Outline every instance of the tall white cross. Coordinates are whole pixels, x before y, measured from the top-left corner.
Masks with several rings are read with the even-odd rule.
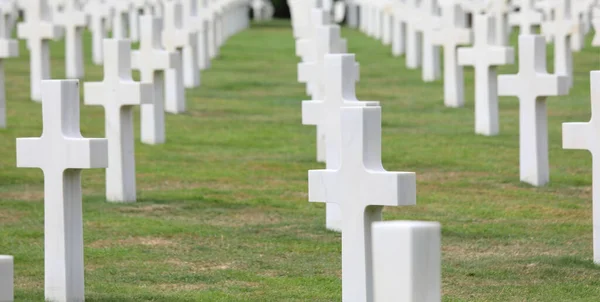
[[[82,11],[78,0],[66,0],[62,11],[56,16],[55,23],[63,27],[65,32],[65,50],[66,78],[79,79],[83,78],[84,74],[83,45],[82,36],[83,30],[87,23],[86,14]]]
[[[309,171],[309,201],[317,201],[337,204],[341,208],[342,218],[342,301],[372,301],[372,273],[371,226],[373,222],[382,220],[382,206],[416,205],[416,178],[413,172],[388,172],[384,170],[381,161],[381,108],[377,106],[366,106],[364,107],[349,107],[341,109],[341,151],[340,164],[337,169],[317,170]]]
[[[392,28],[392,55],[396,56],[400,56],[404,54],[406,50],[406,23],[407,19],[406,14],[406,3],[403,1],[399,1],[395,0],[392,4],[393,13]]]
[[[509,35],[508,30],[508,17],[507,15],[511,8],[507,0],[492,0],[487,2],[486,12],[493,17],[495,23],[493,27],[494,29],[494,33],[492,37],[493,44],[501,46],[505,46],[509,45],[508,40]]]
[[[145,15],[140,18],[140,50],[132,52],[132,68],[140,70],[141,78],[141,82],[153,84],[154,90],[153,104],[143,104],[140,111],[141,119],[141,141],[148,144],[160,144],[165,142],[164,101],[165,71],[170,69],[176,66],[180,60],[180,53],[176,52],[169,52],[163,49],[161,41],[162,22],[160,18],[155,18],[150,15]]]
[[[532,35],[519,35],[519,72],[515,75],[501,75],[498,79],[498,91],[500,96],[515,96],[519,98],[520,111],[520,180],[538,187],[544,185],[549,181],[548,140],[547,123],[546,97],[568,94],[568,83],[566,77],[548,74],[546,70],[546,46],[544,37]]]
[[[9,23],[11,21],[4,18],[0,20],[0,128],[6,128],[7,121],[6,112],[6,99],[5,82],[4,59],[15,57],[19,57],[19,50],[18,41],[11,39],[10,33],[6,28],[10,26]],[[2,13],[0,10],[0,16]]]
[[[444,102],[447,107],[460,107],[464,106],[464,80],[463,67],[457,64],[457,46],[462,45],[471,44],[471,31],[463,25],[464,16],[462,16],[464,13],[458,4],[452,2],[448,5],[442,5],[442,25],[434,31],[431,38],[434,45],[438,45],[443,47],[444,60]]]
[[[458,64],[464,66],[473,66],[475,71],[475,133],[489,136],[499,134],[499,115],[497,85],[497,76],[495,66],[507,64],[512,64],[514,59],[514,52],[513,48],[501,46],[493,45],[490,39],[493,35],[493,18],[487,15],[483,14],[474,16],[474,26],[475,34],[473,47],[469,48],[458,48]]]
[[[406,67],[410,69],[415,69],[422,65],[422,40],[419,32],[418,23],[422,14],[419,9],[419,5],[417,0],[406,0],[405,9],[406,7],[406,31],[405,35],[406,39]]]
[[[336,25],[320,26],[315,36],[315,48],[314,61],[310,62],[303,62],[298,65],[298,76],[299,82],[303,82],[308,84],[312,95],[312,99],[321,100],[325,98],[325,86],[324,63],[325,55],[329,54],[340,53],[339,49],[340,41],[340,28]],[[326,161],[326,147],[323,130],[318,124],[317,127],[317,161],[322,162]],[[354,81],[358,81],[359,68],[357,64]]]
[[[103,63],[103,55],[102,51],[103,47],[103,41],[108,35],[107,26],[110,22],[113,12],[113,6],[105,0],[97,0],[88,2],[85,7],[85,10],[89,17],[89,25],[92,35],[92,59],[93,63],[99,65]]]
[[[167,71],[165,76],[166,80],[166,92],[167,90],[165,111],[176,114],[185,112],[186,106],[184,83],[184,65],[182,59],[183,53],[183,49],[192,43],[196,39],[194,34],[183,28],[182,17],[183,19],[183,8],[180,2],[174,1],[168,1],[164,3],[164,25],[162,35],[162,42],[165,49],[170,52],[178,52],[182,54],[178,63],[174,68]],[[190,68],[197,69],[197,62]]]
[[[41,138],[17,138],[17,166],[27,168],[39,168],[43,170],[44,178],[44,204],[45,300],[50,301],[84,301],[83,221],[82,214],[81,169],[104,168],[108,166],[107,151],[107,139],[86,139],[81,136],[79,128],[79,82],[75,80],[47,80],[42,82],[43,132]]]
[[[35,101],[41,101],[41,81],[45,79],[50,79],[50,55],[49,40],[60,38],[63,33],[60,27],[52,23],[50,16],[50,9],[46,0],[30,0],[25,5],[25,22],[18,24],[17,34],[20,39],[27,39],[30,58],[30,71],[31,99]]]
[[[126,40],[104,39],[104,78],[102,82],[85,83],[84,88],[85,105],[96,105],[103,106],[105,111],[105,134],[109,144],[109,166],[106,171],[106,196],[108,201],[117,202],[136,202],[136,187],[133,118],[133,105],[153,104],[153,89],[152,84],[134,82],[131,77],[131,55],[130,42]]]
[[[594,13],[595,11],[595,15],[592,21],[592,24],[595,32],[594,35],[592,43],[593,46],[600,47],[600,8],[595,8]]]
[[[590,122],[584,123],[563,123],[563,149],[580,149],[589,150],[592,156],[593,164],[592,170],[593,216],[593,255],[594,263],[600,264],[600,152],[600,71],[592,71],[590,74],[591,98],[591,109],[592,113]]]
[[[535,8],[535,4],[536,0],[520,0],[520,9],[516,12],[512,12],[509,16],[509,24],[515,26],[519,26],[519,34],[530,34],[534,33],[534,27],[540,25],[542,22],[543,16],[544,15]]]
[[[133,3],[127,0],[112,0],[112,6],[114,10],[112,30],[112,39],[124,39],[128,38],[128,32],[129,14],[133,7]]]
[[[357,70],[354,54],[330,54],[325,56],[324,63],[325,94],[322,100],[303,101],[302,106],[302,116],[303,124],[308,125],[315,125],[319,128],[318,135],[318,141],[325,145],[326,155],[326,169],[337,169],[340,165],[341,141],[340,116],[341,108],[355,106],[377,106],[379,102],[361,102],[356,98],[355,89],[356,76]],[[326,205],[326,225],[327,229],[341,231],[342,219],[339,206],[331,203]]]
[[[570,8],[571,0],[554,0],[554,13],[555,15],[553,20],[549,20],[542,23],[542,32],[552,34],[554,41],[554,72],[559,75],[564,75],[568,77],[569,83],[569,89],[573,84],[573,57],[570,45],[571,36],[578,25],[578,22],[572,19]]]
[[[440,51],[439,46],[434,45],[432,40],[435,30],[441,21],[438,15],[438,9],[434,0],[421,0],[421,6],[420,4],[421,14],[420,18],[416,18],[411,22],[416,22],[419,30],[422,36],[423,51],[422,56],[422,80],[426,82],[430,82],[440,78],[441,74],[440,59]]]

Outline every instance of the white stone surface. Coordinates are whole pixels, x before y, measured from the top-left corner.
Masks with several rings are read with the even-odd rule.
[[[568,77],[569,81],[569,89],[573,84],[573,56],[570,45],[571,36],[579,23],[571,19],[570,0],[554,0],[554,19],[542,23],[542,32],[547,33],[553,37],[554,45],[554,72],[559,75],[564,75]]]
[[[492,44],[491,38],[493,35],[493,19],[487,15],[483,14],[474,16],[474,45],[469,48],[458,48],[458,64],[464,66],[473,66],[475,71],[475,133],[488,136],[497,135],[499,132],[499,113],[498,102],[496,66],[508,64],[512,64],[514,59],[514,50],[509,47],[499,46]]]
[[[31,99],[35,101],[41,101],[41,81],[45,79],[50,79],[50,57],[49,40],[60,38],[63,33],[60,27],[52,23],[50,9],[46,0],[31,0],[25,4],[25,21],[18,24],[17,34],[20,39],[26,39],[29,50],[30,62],[30,79]]]
[[[182,28],[183,8],[180,2],[164,2],[165,15],[162,36],[162,42],[165,49],[170,52],[179,52],[181,56],[175,67],[167,71],[165,76],[166,82],[166,99],[165,110],[170,113],[178,114],[186,111],[186,103],[184,83],[184,73],[182,57],[184,48],[195,40],[195,36]],[[197,63],[193,68],[197,69]]]
[[[176,66],[180,60],[180,53],[176,52],[169,52],[163,49],[161,39],[162,24],[161,19],[147,15],[140,18],[140,50],[132,52],[132,68],[140,71],[141,78],[141,82],[152,84],[154,88],[153,99],[153,103],[141,105],[140,113],[141,123],[141,142],[148,144],[161,144],[165,142],[164,100],[165,92],[165,71],[171,69]]]
[[[136,202],[136,187],[133,118],[133,105],[153,104],[153,89],[152,84],[134,82],[131,77],[131,55],[130,42],[126,40],[104,39],[104,78],[102,82],[84,83],[84,101],[86,105],[96,105],[103,106],[105,111],[105,135],[108,140],[109,166],[106,170],[106,196],[108,201],[115,202]]]
[[[381,220],[383,206],[415,205],[416,201],[416,175],[410,172],[388,172],[383,169],[381,161],[381,108],[377,106],[343,108],[341,112],[341,132],[342,130],[340,165],[338,169],[316,170],[309,171],[309,200],[313,202],[317,201],[337,204],[342,209],[342,301],[368,301],[372,294],[372,271],[371,226],[373,222]]]
[[[520,6],[519,11],[513,12],[509,15],[509,24],[515,26],[519,26],[519,34],[534,34],[534,26],[539,26],[542,22],[543,14],[535,8],[535,4],[536,0],[519,0]]]
[[[315,125],[318,129],[317,133],[319,138],[316,140],[325,146],[326,169],[337,169],[340,165],[341,142],[340,115],[342,108],[356,106],[375,106],[379,104],[378,102],[361,102],[356,98],[355,87],[357,72],[358,72],[354,54],[331,54],[325,56],[324,63],[324,69],[325,91],[324,98],[320,100],[304,101],[302,104],[302,119],[304,125]],[[326,228],[332,230],[341,231],[342,223],[341,211],[338,205],[330,203],[326,204]]]
[[[372,228],[373,264],[373,271],[374,301],[381,302],[441,302],[441,227],[439,223],[433,222],[407,221],[390,221],[388,222],[374,222]]]
[[[405,6],[404,2],[399,1],[395,1],[392,5],[393,9],[392,32],[392,56],[400,56],[404,54],[406,50],[406,18]]]
[[[563,149],[573,149],[588,150],[592,156],[592,170],[593,176],[592,178],[593,210],[592,216],[593,220],[593,259],[595,264],[600,264],[600,168],[600,133],[600,71],[592,71],[590,74],[591,98],[591,120],[586,123],[563,123]]]
[[[103,64],[103,40],[108,37],[108,32],[107,28],[110,23],[113,13],[113,7],[105,0],[97,0],[86,3],[85,10],[89,18],[89,22],[88,26],[92,35],[92,60],[94,64],[99,65]]]
[[[0,255],[0,302],[14,302],[14,261],[12,256]]]
[[[501,75],[498,79],[498,91],[500,96],[515,96],[519,98],[520,111],[520,177],[521,181],[537,186],[543,186],[549,182],[548,135],[546,100],[547,96],[564,95],[568,93],[568,82],[566,77],[548,74],[546,70],[546,47],[543,36],[522,35],[519,38],[519,72],[515,75]]]
[[[444,104],[448,107],[460,107],[464,106],[464,78],[463,67],[457,64],[457,47],[460,45],[466,45],[472,43],[472,37],[471,32],[463,23],[464,17],[462,16],[464,13],[460,6],[451,1],[449,5],[444,5],[441,7],[442,11],[442,21],[441,26],[434,31],[432,35],[432,43],[443,47],[444,60]]]
[[[495,0],[491,1],[487,1],[487,6],[486,10],[487,14],[493,17],[494,23],[494,31],[492,37],[492,43],[496,45],[502,46],[506,46],[509,44],[508,41],[509,36],[508,13],[511,9],[511,7],[508,0]]]
[[[48,80],[42,82],[43,132],[41,138],[17,138],[17,167],[40,168],[44,174],[44,211],[45,299],[49,301],[84,301],[83,221],[82,214],[81,169],[104,168],[108,166],[107,151],[107,139],[88,139],[81,136],[79,128],[79,82],[75,80]]]
[[[128,39],[128,32],[129,14],[133,7],[133,3],[127,0],[124,1],[120,0],[114,0],[111,2],[114,10],[113,16],[112,35],[112,39]]]
[[[86,15],[77,0],[66,0],[62,11],[58,13],[54,23],[63,27],[65,34],[65,67],[66,77],[72,79],[82,79],[84,75],[83,43],[82,36],[84,27],[87,25]]]
[[[9,24],[10,20],[4,19],[0,20],[0,128],[6,128],[7,121],[6,112],[6,101],[5,82],[4,59],[11,58],[19,56],[19,52],[18,41],[10,39],[10,33],[6,28],[10,26]]]
[[[306,83],[309,88],[312,95],[312,99],[319,100],[324,99],[325,93],[324,62],[325,55],[337,53],[341,53],[340,44],[340,28],[336,25],[330,25],[317,28],[317,33],[314,39],[315,43],[313,45],[315,46],[314,53],[309,56],[315,60],[298,64],[298,80],[302,83]],[[326,150],[323,131],[320,126],[317,126],[317,161],[322,162],[326,160]],[[355,81],[358,81],[358,71],[355,71]]]
[[[177,9],[173,10],[169,7],[165,12],[165,22],[164,26],[169,29],[166,31],[178,35],[190,35],[190,39],[186,45],[182,48],[182,59],[184,75],[184,86],[187,88],[194,88],[200,86],[200,72],[198,60],[198,41],[199,43],[196,26],[198,10],[196,4],[196,0],[181,0],[182,6],[181,15],[178,15]],[[174,33],[178,31],[182,33]]]
[[[405,16],[406,24],[406,50],[405,48],[406,55],[405,62],[407,68],[411,69],[415,69],[422,65],[422,55],[423,51],[422,44],[422,39],[418,29],[417,23],[420,16],[418,12],[418,0],[406,0],[406,12]]]
[[[597,11],[598,11],[597,15],[593,18],[592,23],[594,30],[594,35],[592,43],[593,46],[600,47],[600,8],[598,8]]]

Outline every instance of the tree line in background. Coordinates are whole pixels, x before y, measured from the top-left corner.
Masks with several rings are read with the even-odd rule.
[[[275,12],[274,17],[277,18],[290,18],[290,14],[288,5],[287,4],[287,0],[271,0],[275,8]]]

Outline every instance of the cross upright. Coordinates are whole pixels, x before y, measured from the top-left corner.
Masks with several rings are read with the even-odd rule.
[[[15,23],[19,17],[19,12],[17,4],[15,1],[0,1],[0,15],[3,20],[0,21],[4,24],[3,32],[0,32],[0,36],[10,38],[12,34],[14,27]]]
[[[372,301],[372,289],[371,226],[373,222],[382,220],[382,206],[416,205],[416,178],[413,172],[386,172],[381,164],[381,107],[368,105],[360,107],[349,107],[341,109],[341,145],[340,164],[337,169],[315,170],[309,171],[309,201],[333,203],[340,206],[342,217],[342,301]]]
[[[44,175],[44,209],[45,299],[49,301],[84,301],[84,295],[83,221],[82,214],[81,169],[104,168],[108,166],[106,139],[88,139],[81,136],[79,128],[79,84],[77,80],[44,80],[42,85],[43,132],[41,138],[17,138],[17,166],[25,168],[41,168]]]
[[[195,16],[192,17],[191,24],[191,29],[197,33],[197,48],[198,68],[201,70],[205,70],[209,68],[211,64],[210,60],[209,49],[209,38],[208,34],[209,28],[209,22],[205,19],[203,15],[203,11],[205,10],[203,0],[192,0],[197,2],[195,6],[197,9]]]
[[[303,101],[302,106],[302,117],[304,125],[316,125],[318,128],[318,141],[325,146],[326,169],[337,169],[340,164],[341,143],[340,114],[342,108],[354,106],[377,106],[379,102],[364,102],[357,100],[355,92],[356,73],[357,71],[354,54],[330,54],[325,56],[324,63],[325,94],[322,100]],[[335,204],[326,204],[326,225],[327,229],[340,231],[342,219],[339,206]]]
[[[168,1],[164,3],[164,25],[162,33],[162,42],[165,49],[170,52],[178,52],[182,55],[184,48],[195,40],[195,34],[191,33],[187,30],[183,28],[182,20],[183,16],[183,9],[182,4],[177,1]],[[179,61],[173,69],[169,69],[166,73],[166,98],[165,111],[176,114],[185,112],[186,106],[184,83],[184,74],[182,56]]]
[[[423,49],[422,58],[422,80],[426,82],[434,81],[439,78],[441,74],[440,59],[440,51],[439,46],[437,46],[433,43],[432,39],[435,29],[439,26],[440,18],[437,14],[436,2],[433,0],[421,0],[420,11],[421,9],[420,17],[413,20],[413,22],[417,22],[418,28],[422,35],[422,45]]]
[[[301,58],[302,62],[315,60],[314,55],[314,51],[316,48],[315,42],[315,38],[318,27],[327,25],[331,25],[330,16],[326,11],[318,8],[314,8],[311,12],[310,24],[306,27],[306,33],[303,38],[298,39],[296,42],[296,55]]]
[[[57,16],[55,19],[55,23],[63,27],[65,34],[65,50],[66,78],[79,79],[83,78],[84,74],[83,46],[82,39],[83,30],[87,24],[86,15],[82,10],[78,0],[66,0],[62,11]]]
[[[113,6],[105,0],[97,0],[88,2],[85,7],[85,11],[89,16],[89,25],[92,35],[92,59],[93,63],[99,65],[103,63],[103,55],[102,51],[103,47],[103,40],[108,36],[107,25],[110,21],[113,14]]]
[[[17,32],[20,39],[26,39],[30,55],[30,79],[31,99],[35,101],[41,101],[41,81],[50,78],[50,55],[49,40],[57,39],[61,37],[63,32],[60,27],[52,23],[50,15],[50,9],[46,0],[30,0],[25,4],[25,21],[18,24]]]
[[[542,23],[542,32],[552,34],[554,41],[554,72],[559,75],[564,75],[568,77],[569,88],[571,88],[573,84],[573,57],[570,45],[570,40],[573,33],[578,25],[578,22],[572,19],[570,10],[571,0],[554,0],[554,19],[550,19]]]
[[[182,35],[191,35],[190,39],[186,45],[182,48],[182,58],[184,74],[184,86],[187,88],[194,88],[199,86],[201,81],[198,59],[198,26],[202,24],[197,20],[198,10],[195,0],[181,0],[182,14],[181,24],[167,24],[164,26],[170,26],[172,31],[182,31]],[[167,13],[172,13],[172,11],[167,11]]]
[[[463,67],[457,64],[457,46],[470,44],[472,39],[471,32],[468,28],[464,27],[463,21],[464,17],[462,16],[464,13],[458,4],[452,3],[442,6],[442,24],[433,34],[431,38],[434,45],[438,45],[443,47],[444,60],[444,102],[447,107],[460,107],[464,106],[464,80]]]
[[[600,46],[600,8],[595,8],[594,11],[595,16],[592,21],[592,23],[595,33],[593,38],[592,45],[597,47]]]
[[[312,99],[319,100],[324,99],[325,95],[324,58],[326,54],[338,53],[338,49],[340,37],[340,28],[336,25],[318,27],[315,37],[316,47],[314,56],[315,60],[311,62],[303,62],[298,65],[298,76],[299,82],[303,82],[307,84],[312,95]],[[317,161],[322,162],[326,162],[326,148],[323,131],[319,125],[317,125]],[[356,70],[353,74],[355,75],[354,81],[358,81],[359,68],[356,64]]]
[[[508,64],[512,64],[514,59],[514,48],[494,45],[489,37],[493,37],[493,18],[487,15],[483,14],[474,16],[474,45],[469,48],[458,48],[458,64],[464,66],[473,66],[475,73],[475,133],[488,136],[497,135],[499,132],[499,116],[496,66]]]
[[[169,52],[163,49],[161,41],[162,22],[160,18],[155,18],[151,15],[145,15],[140,17],[140,50],[132,52],[132,68],[140,71],[141,77],[141,82],[153,84],[154,90],[154,98],[152,104],[142,104],[140,112],[141,120],[141,142],[148,144],[161,144],[165,142],[164,101],[165,71],[174,68],[180,59],[178,52]]]
[[[11,21],[3,17],[0,21],[0,128],[6,128],[6,101],[5,82],[4,59],[11,58],[19,56],[19,50],[18,41],[11,39],[10,33],[6,28],[11,26],[9,24]],[[2,13],[0,10],[0,16]]]
[[[153,89],[152,84],[134,82],[131,77],[131,55],[130,42],[126,40],[104,39],[104,78],[102,82],[85,83],[84,88],[85,105],[96,105],[103,106],[105,111],[105,135],[108,140],[109,154],[109,166],[106,170],[106,195],[108,201],[115,202],[136,202],[136,188],[134,142],[133,119],[133,105],[153,104]]]
[[[406,67],[410,69],[415,69],[422,65],[422,43],[419,33],[418,23],[421,18],[422,13],[419,7],[419,2],[416,0],[406,0],[406,5],[404,6],[406,9],[406,31],[405,35],[406,39],[406,47],[405,51],[406,55]]]
[[[546,97],[568,94],[568,83],[566,77],[548,74],[546,70],[546,49],[545,40],[542,36],[530,35],[519,35],[519,72],[515,75],[501,75],[498,79],[498,91],[500,96],[515,96],[519,98],[520,126],[520,180],[538,187],[544,185],[549,181],[548,140],[547,123]]]
[[[392,56],[400,56],[404,54],[406,50],[406,23],[408,19],[406,5],[405,1],[398,1],[396,0],[391,3],[392,9],[392,43]]]
[[[509,5],[508,0],[493,0],[491,1],[487,1],[487,6],[486,11],[492,16],[495,23],[494,28],[493,40],[493,44],[501,46],[507,46],[509,33],[508,32],[508,18],[507,13],[511,10],[511,6]]]
[[[563,149],[578,149],[589,150],[592,156],[592,170],[593,216],[593,259],[595,264],[600,264],[600,168],[600,89],[600,71],[593,71],[590,73],[591,99],[591,108],[592,112],[590,121],[586,123],[563,123]]]
[[[128,38],[128,30],[129,16],[130,12],[133,8],[133,2],[126,0],[112,0],[112,6],[114,10],[112,30],[112,39],[124,39]]]
[[[509,23],[514,26],[519,26],[519,34],[523,35],[524,34],[528,35],[534,33],[534,26],[540,25],[542,22],[543,16],[544,15],[535,8],[535,4],[536,0],[520,0],[520,10],[517,12],[512,12],[509,16]]]

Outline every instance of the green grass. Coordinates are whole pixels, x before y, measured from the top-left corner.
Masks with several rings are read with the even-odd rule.
[[[301,125],[301,102],[304,98],[304,86],[296,82],[296,59],[290,23],[277,21],[256,26],[230,39],[203,78],[202,88],[187,91],[189,112],[183,115],[167,115],[168,143],[157,147],[136,143],[138,202],[134,204],[111,204],[104,202],[104,174],[102,170],[83,171],[86,301],[337,301],[341,300],[340,235],[324,230],[324,205],[307,203],[307,170],[323,167],[315,161],[315,127]],[[361,64],[361,80],[356,90],[361,100],[380,100],[383,107],[383,164],[389,171],[415,171],[418,179],[418,206],[386,209],[385,219],[435,220],[443,224],[443,301],[597,301],[600,294],[600,269],[592,264],[591,155],[585,151],[561,150],[561,123],[590,119],[589,71],[600,68],[598,50],[588,47],[575,55],[576,85],[569,96],[548,98],[551,171],[551,184],[537,189],[519,182],[518,157],[518,101],[514,98],[501,98],[501,135],[492,138],[474,135],[472,70],[467,70],[467,105],[459,110],[443,107],[441,82],[422,83],[419,70],[406,70],[403,58],[392,58],[388,47],[354,30],[343,30],[351,51]],[[15,138],[41,135],[41,106],[29,100],[28,54],[22,41],[20,58],[6,61],[9,128],[0,132],[0,254],[15,255],[16,301],[43,301],[43,180],[41,170],[15,168]],[[82,106],[82,134],[87,137],[103,137],[103,110],[98,107]],[[52,44],[52,77],[63,78],[64,55],[62,42]],[[96,81],[102,78],[102,67],[86,65],[86,81]],[[515,73],[517,65],[501,68],[499,73]],[[139,135],[139,121],[136,116],[136,130]]]

